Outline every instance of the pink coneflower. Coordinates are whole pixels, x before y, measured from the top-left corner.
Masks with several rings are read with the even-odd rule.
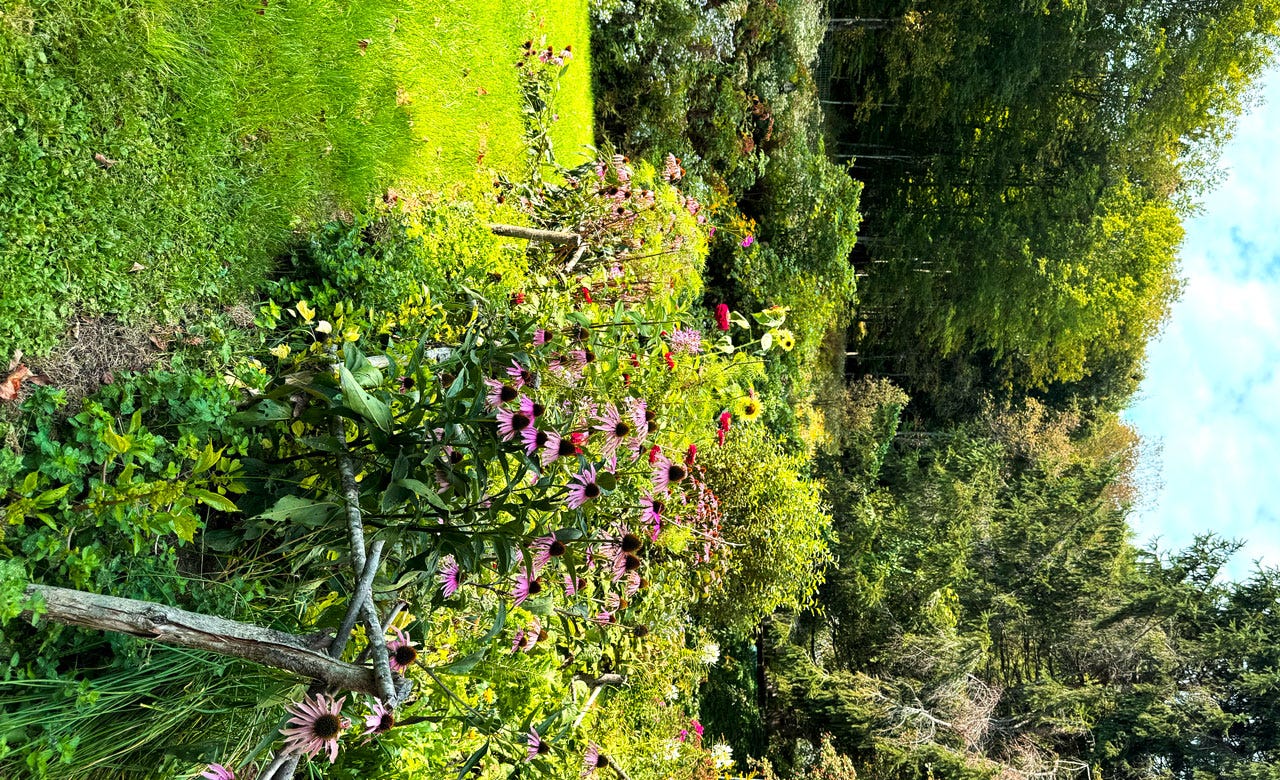
[[[572,436],[563,436],[558,432],[553,430],[546,433],[547,438],[543,450],[541,461],[544,468],[561,457],[569,457],[581,453],[581,449],[573,440]]]
[[[397,637],[387,644],[389,659],[389,666],[393,671],[402,672],[413,664],[417,657],[417,652],[412,641],[404,631],[397,627],[392,628]]]
[[[534,540],[531,546],[534,548],[533,567],[535,574],[540,572],[553,558],[562,556],[566,550],[566,546],[553,534]]]
[[[651,529],[651,541],[656,541],[661,531],[662,523],[662,513],[664,509],[664,503],[653,495],[648,495],[641,498],[641,521],[647,524]]]
[[[639,571],[633,571],[628,573],[625,588],[625,595],[632,596],[638,592],[645,582]]]
[[[486,403],[490,409],[496,409],[504,404],[514,400],[519,396],[518,390],[510,384],[502,382],[499,380],[486,378],[484,382],[488,389],[486,396]]]
[[[730,331],[730,310],[727,304],[721,303],[716,306],[715,311],[715,316],[718,329],[722,331]]]
[[[351,725],[349,720],[342,717],[341,712],[346,697],[335,699],[323,694],[312,697],[308,696],[302,702],[286,705],[286,709],[292,716],[280,733],[285,739],[285,752],[296,754],[306,754],[310,759],[322,751],[327,751],[331,763],[335,762],[339,747],[338,742],[341,733]]]
[[[209,780],[235,780],[235,776],[233,771],[218,763],[212,763],[205,771],[201,773],[200,777]]]
[[[525,444],[527,455],[531,456],[538,450],[546,447],[550,440],[550,434],[533,426],[529,426],[522,431],[521,436]]]
[[[594,466],[588,466],[584,471],[573,476],[571,483],[568,487],[569,492],[565,502],[569,509],[575,509],[600,496],[602,491],[597,482],[597,473]]]
[[[595,430],[605,433],[605,442],[602,450],[606,457],[614,456],[619,446],[625,443],[628,436],[632,434],[635,429],[629,421],[625,420],[613,403],[609,403],[597,417],[600,424],[595,426]]]
[[[612,562],[612,578],[615,583],[632,573],[638,571],[642,565],[641,559],[636,555],[634,551],[627,551],[619,549],[615,555]]]
[[[523,652],[527,653],[535,647],[538,642],[545,638],[546,632],[542,627],[539,620],[535,617],[528,628],[518,630],[513,641],[512,653],[519,652]]]
[[[454,557],[450,555],[442,559],[442,565],[437,576],[441,584],[444,597],[449,598],[455,594],[462,583],[463,577],[460,569]]]
[[[544,329],[537,329],[534,334],[533,343],[534,347],[539,347],[545,345],[549,339],[548,331]]]
[[[532,761],[539,756],[550,752],[550,747],[540,736],[535,727],[531,727],[526,737],[528,751],[526,761]]]
[[[375,699],[371,707],[370,713],[365,716],[365,725],[363,735],[369,737],[387,732],[394,726],[395,720],[391,708],[387,706],[380,700]]]
[[[680,158],[668,153],[664,161],[664,166],[662,176],[665,182],[671,183],[682,179],[686,170],[682,167]]]
[[[525,574],[519,574],[516,579],[516,583],[512,593],[515,605],[520,605],[531,596],[536,596],[541,593],[543,586],[541,580],[537,578],[531,578]]]
[[[656,492],[666,492],[671,484],[681,482],[687,475],[686,467],[672,462],[664,456],[658,458],[653,470],[653,480]]]
[[[513,383],[516,388],[521,388],[527,385],[535,385],[536,375],[531,370],[519,364],[517,361],[513,360],[511,366],[505,369],[506,374],[511,378]]]
[[[584,579],[566,574],[564,577],[565,591],[567,596],[573,596],[586,584]]]
[[[678,329],[671,333],[669,339],[673,352],[691,354],[701,353],[701,332],[695,329],[689,328],[687,329]]]
[[[514,411],[504,408],[499,408],[496,414],[499,434],[504,441],[510,441],[520,434],[533,423],[533,419],[523,408],[526,404],[522,401],[522,411]]]
[[[648,409],[647,404],[642,398],[628,397],[625,402],[627,413],[636,431],[637,437],[641,441],[651,432],[651,422],[654,417],[653,413]]]

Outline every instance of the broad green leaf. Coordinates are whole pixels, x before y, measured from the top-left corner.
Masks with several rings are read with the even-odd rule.
[[[238,511],[236,505],[228,498],[219,494],[203,489],[188,487],[187,493],[201,502],[219,511],[233,513]]]
[[[381,431],[390,432],[391,428],[391,410],[386,404],[369,394],[359,383],[345,365],[339,365],[340,379],[345,406],[376,425]]]

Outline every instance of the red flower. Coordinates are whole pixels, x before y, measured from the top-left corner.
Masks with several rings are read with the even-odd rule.
[[[695,461],[697,452],[697,446],[694,444],[690,444],[686,453],[684,460],[686,466],[692,467]]]
[[[576,432],[572,432],[569,437],[572,444],[575,445],[576,450],[576,454],[582,454],[581,446],[586,440],[588,436],[587,432],[580,431]]]
[[[668,370],[674,370],[675,366],[675,363],[672,356],[672,353],[668,351],[664,353],[664,357],[667,364]]]
[[[630,374],[624,373],[622,375],[624,382],[624,386],[629,386],[631,381]]]
[[[589,288],[585,286],[581,286],[580,291],[586,303],[593,303],[593,301]]]
[[[631,358],[631,363],[633,367],[640,367],[640,362],[637,353],[632,353]]]
[[[730,412],[726,410],[720,414],[718,422],[717,435],[717,441],[720,446],[724,444],[726,434],[730,427],[732,417]]]
[[[648,457],[649,464],[654,464],[661,453],[661,447],[658,445],[653,445],[650,450]]]
[[[516,292],[511,295],[512,305],[522,305],[525,301],[525,296],[523,292]]]
[[[727,304],[721,303],[716,306],[715,313],[717,323],[719,330],[724,331],[730,330],[729,311]]]

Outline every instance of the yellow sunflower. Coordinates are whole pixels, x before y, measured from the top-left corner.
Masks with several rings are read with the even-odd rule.
[[[789,352],[794,348],[796,341],[793,333],[788,329],[779,329],[774,332],[774,337],[775,341],[782,350]]]
[[[751,422],[759,418],[762,413],[763,409],[761,402],[757,398],[750,396],[746,396],[737,400],[735,407],[735,415],[746,422]]]

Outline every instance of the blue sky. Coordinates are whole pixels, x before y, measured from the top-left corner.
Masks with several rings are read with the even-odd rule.
[[[1241,119],[1220,160],[1224,179],[1203,199],[1203,213],[1187,222],[1181,265],[1186,287],[1160,337],[1149,346],[1145,380],[1136,401],[1124,416],[1139,429],[1146,443],[1140,462],[1145,497],[1131,518],[1137,544],[1144,546],[1158,535],[1161,548],[1182,547],[1197,533],[1210,530],[1247,542],[1227,572],[1238,579],[1246,577],[1257,559],[1269,566],[1280,566],[1280,67],[1263,78],[1257,103]]]

